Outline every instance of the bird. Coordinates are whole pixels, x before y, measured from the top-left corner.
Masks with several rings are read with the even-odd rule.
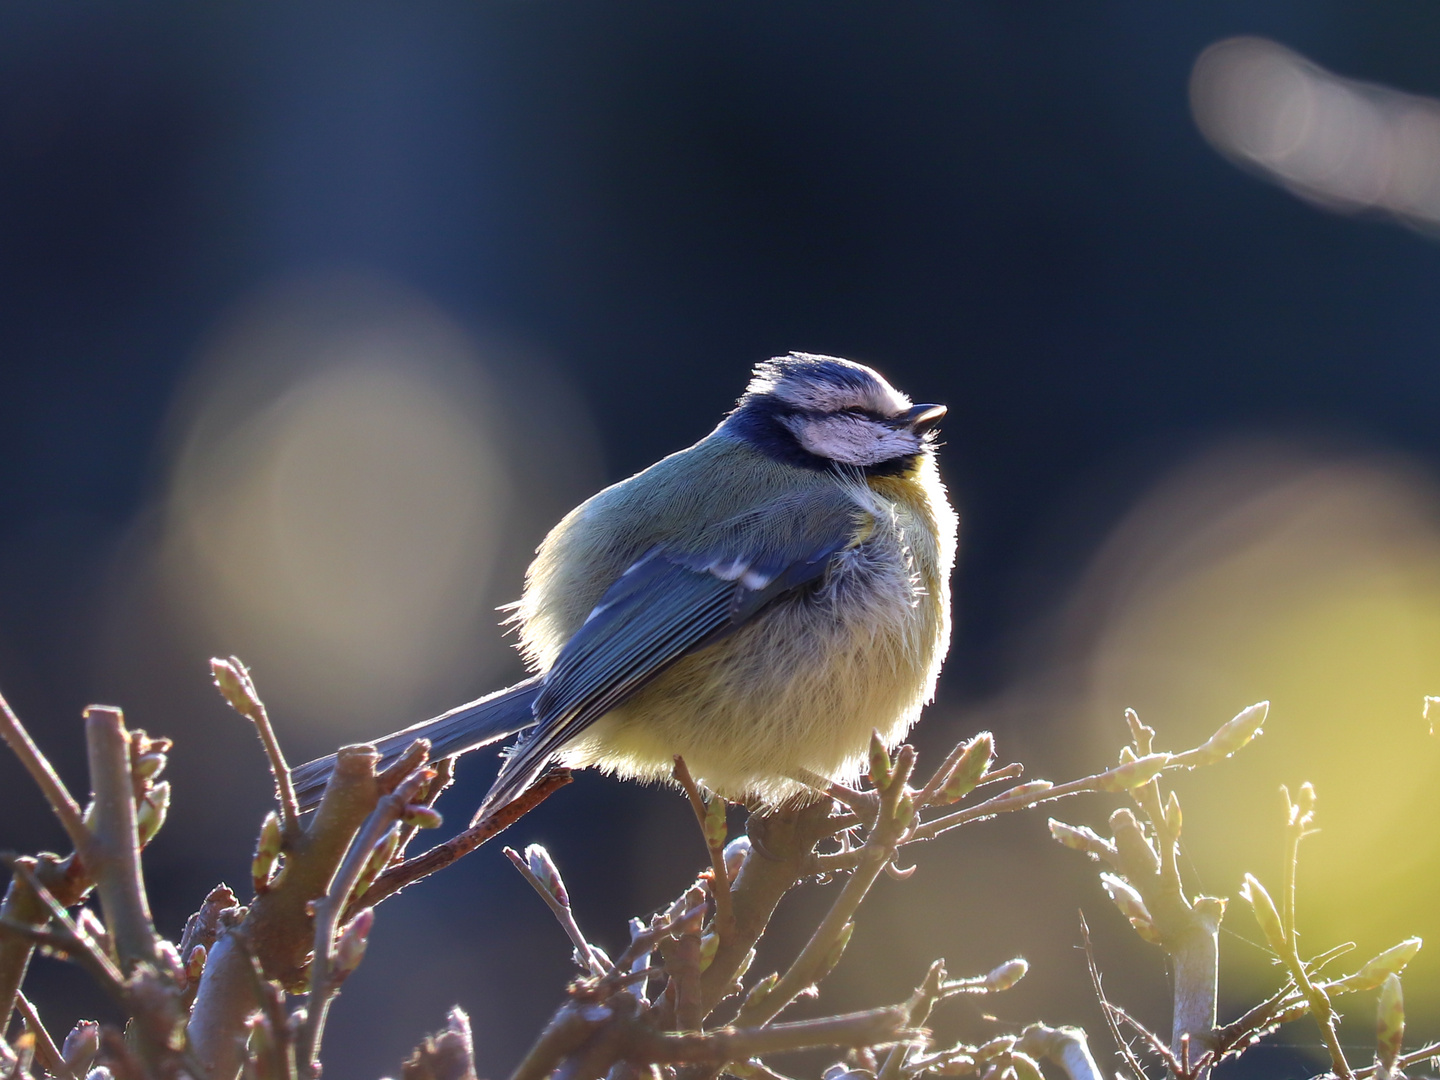
[[[936,464],[937,431],[945,406],[913,403],[874,369],[840,357],[793,352],[758,363],[734,408],[700,441],[601,491],[570,511],[541,542],[509,617],[531,676],[512,686],[375,741],[383,764],[398,758],[416,738],[430,739],[432,759],[452,757],[522,732],[476,814],[476,821],[517,798],[552,762],[647,782],[669,780],[679,755],[699,785],[728,800],[769,807],[809,791],[816,778],[849,784],[865,773],[873,731],[892,749],[904,738],[932,696],[951,638],[950,579],[957,552],[959,523]],[[302,809],[317,806],[335,761],[332,754],[295,769],[292,778]]]

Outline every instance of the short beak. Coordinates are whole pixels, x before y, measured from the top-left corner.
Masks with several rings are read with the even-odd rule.
[[[903,415],[907,426],[916,433],[924,433],[934,429],[946,414],[947,410],[946,406],[937,404],[923,404],[914,406]]]

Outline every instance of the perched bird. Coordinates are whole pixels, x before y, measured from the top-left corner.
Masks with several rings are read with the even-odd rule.
[[[776,804],[802,789],[805,776],[851,781],[864,772],[872,729],[892,746],[903,738],[932,694],[949,642],[950,575],[956,554],[957,521],[934,461],[934,433],[945,407],[913,404],[870,367],[829,356],[795,353],[760,363],[735,408],[701,441],[594,495],[565,516],[541,543],[512,616],[532,678],[377,741],[384,759],[394,759],[416,738],[430,738],[433,758],[457,755],[533,727],[509,753],[478,814],[513,800],[553,761],[646,781],[667,778],[680,754],[698,782],[725,798]],[[295,770],[301,803],[315,805],[333,766],[333,755]]]

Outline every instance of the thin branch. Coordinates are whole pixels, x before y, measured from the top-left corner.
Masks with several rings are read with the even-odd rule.
[[[391,793],[381,798],[354,838],[325,895],[314,903],[314,938],[309,997],[306,1019],[297,1034],[297,1066],[312,1077],[319,1077],[318,1056],[330,1003],[348,971],[336,970],[335,938],[348,897],[353,891],[376,847],[403,816],[411,801],[432,777],[428,770],[417,769]]]
[[[514,800],[492,811],[474,825],[452,838],[383,872],[364,894],[351,903],[344,914],[346,918],[365,907],[375,907],[383,900],[413,883],[449,866],[507,828],[558,790],[572,781],[571,773],[565,769],[551,769]]]
[[[549,908],[572,942],[591,974],[599,977],[607,974],[607,970],[578,926],[571,907],[565,903],[531,870],[524,857],[512,848],[506,847],[503,852]]]
[[[1440,1055],[1440,1040],[1432,1042],[1408,1054],[1400,1056],[1396,1062],[1396,1070],[1402,1070],[1410,1066]],[[1355,1080],[1369,1080],[1379,1072],[1379,1065],[1371,1065],[1354,1071]],[[1312,1080],[1336,1080],[1334,1072],[1329,1072],[1312,1078]]]
[[[36,876],[65,908],[84,900],[92,885],[81,861],[73,854],[62,859],[50,852],[34,857],[14,857],[9,865],[16,861],[32,869]],[[26,938],[13,934],[0,937],[0,1028],[7,1024],[33,952],[33,944]],[[49,909],[34,892],[24,876],[17,873],[13,876],[0,906],[0,917],[21,925],[44,926],[50,919]]]
[[[104,989],[116,1000],[123,1003],[125,999],[125,979],[110,958],[89,936],[79,929],[66,910],[37,877],[30,860],[16,859],[11,862],[12,871],[25,879],[26,883],[49,912],[49,920],[56,924],[58,931],[53,933],[36,927],[0,919],[0,926],[13,932],[28,936],[35,941],[74,955]]]
[[[210,663],[216,685],[231,706],[252,723],[263,745],[274,781],[285,835],[293,838],[299,828],[298,802],[289,767],[262,700],[259,696],[249,669],[237,657],[231,656],[228,660],[212,659]]]
[[[158,939],[149,910],[141,869],[130,755],[130,737],[119,709],[93,705],[84,710],[88,756],[93,796],[91,847],[81,855],[92,874],[123,971],[129,974],[139,962],[156,963]]]
[[[627,1055],[626,1060],[664,1064],[706,1064],[717,1065],[764,1055],[820,1047],[860,1047],[885,1045],[899,1040],[917,1037],[919,1033],[906,1029],[902,1007],[889,1007],[818,1019],[747,1028],[723,1028],[712,1032],[670,1033],[647,1032],[638,1039],[634,1058]]]
[[[1282,904],[1287,915],[1281,916],[1281,931],[1285,946],[1282,958],[1297,986],[1310,1003],[1311,1011],[1330,1055],[1333,1071],[1343,1080],[1353,1080],[1354,1074],[1339,1042],[1335,1015],[1326,991],[1311,980],[1310,975],[1298,952],[1298,940],[1294,930],[1295,911],[1294,898],[1295,880],[1300,842],[1308,835],[1313,809],[1313,791],[1308,784],[1301,788],[1301,804],[1292,804],[1288,790],[1283,789],[1288,811]]]
[[[904,1005],[904,1024],[909,1027],[921,1026],[926,1022],[935,1003],[940,997],[946,974],[943,960],[937,960],[932,963],[925,978]],[[891,1048],[876,1080],[899,1080],[904,1065],[912,1047],[902,1044]]]
[[[1079,917],[1083,948],[1093,989],[1118,1053],[1132,1073],[1133,1080],[1147,1080],[1145,1072],[1135,1057],[1129,1044],[1122,1036],[1115,1017],[1114,1008],[1104,993],[1101,978],[1095,958],[1087,922],[1082,910]]]
[[[771,1020],[822,974],[827,963],[834,964],[833,954],[840,945],[855,914],[876,879],[893,857],[902,837],[911,825],[910,815],[900,812],[902,800],[907,800],[906,785],[915,765],[915,751],[907,745],[899,748],[890,780],[880,792],[880,808],[875,826],[861,849],[865,854],[807,944],[773,989],[757,1003],[749,1002],[741,1011],[738,1022],[762,1024]]]
[[[430,766],[436,774],[434,779],[430,781],[422,804],[433,808],[438,799],[453,784],[454,774],[455,758],[451,757],[431,762]],[[420,830],[417,824],[403,826],[396,845],[395,857],[403,861],[406,850]]]
[[[46,1029],[33,1005],[22,992],[16,997],[16,1005],[25,1021],[28,1030],[34,1035],[36,1056],[42,1066],[53,1075],[64,1080],[76,1080],[73,1072],[65,1061],[61,1052]]]
[[[82,811],[47,759],[34,742],[4,697],[0,695],[0,734],[40,788],[76,849],[83,854],[90,843],[90,834],[84,823]]]
[[[1030,1056],[1052,1062],[1064,1071],[1070,1080],[1102,1080],[1101,1073],[1091,1054],[1085,1030],[1075,1027],[1051,1028],[1038,1022],[1025,1027],[1015,1047]]]
[[[675,755],[673,776],[684,789],[689,799],[708,850],[712,866],[712,883],[711,892],[715,902],[715,929],[721,941],[735,934],[735,919],[729,879],[725,864],[723,835],[717,846],[708,827],[709,808],[681,755]]]

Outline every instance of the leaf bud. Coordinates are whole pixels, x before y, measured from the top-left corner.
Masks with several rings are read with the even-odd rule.
[[[818,983],[829,975],[839,963],[853,935],[855,924],[852,919],[842,927],[836,939],[830,946],[822,960],[814,981]]]
[[[713,794],[706,800],[705,807],[704,832],[707,844],[712,849],[724,847],[728,836],[726,818],[727,804],[725,799]]]
[[[398,846],[400,838],[401,827],[398,823],[389,829],[372,851],[351,893],[351,898],[363,896],[370,887],[390,863]]]
[[[138,755],[132,763],[132,773],[138,778],[152,780],[162,772],[168,761],[167,753],[152,751]]]
[[[186,985],[196,985],[201,976],[208,958],[208,950],[204,944],[196,944],[191,950],[189,955],[185,962]]]
[[[152,840],[164,823],[168,814],[172,787],[168,781],[161,781],[152,785],[138,803],[136,809],[136,819],[138,842],[142,848]]]
[[[1115,846],[1087,826],[1074,826],[1050,817],[1047,823],[1052,836],[1056,841],[1070,849],[1086,853],[1093,859],[1108,859],[1116,856]]]
[[[1368,990],[1380,986],[1388,975],[1401,974],[1420,949],[1423,943],[1419,937],[1411,937],[1389,948],[1368,961],[1360,971],[1337,981],[1334,985],[1335,989],[1350,992]]]
[[[871,784],[877,790],[883,790],[888,787],[893,769],[892,763],[888,751],[880,737],[878,731],[872,731],[869,749],[869,763]]]
[[[728,879],[733,883],[737,878],[741,870],[752,851],[752,845],[748,835],[741,835],[730,841],[724,848],[724,865]]]
[[[156,942],[156,953],[159,965],[177,984],[183,984],[185,980],[185,971],[177,947],[171,942],[162,938]]]
[[[748,992],[743,1003],[741,1013],[752,1012],[758,1009],[773,990],[779,981],[779,974],[773,972],[759,980]]]
[[[1399,975],[1389,974],[1382,984],[1377,1004],[1377,1039],[1376,1062],[1381,1068],[1380,1076],[1390,1076],[1395,1072],[1403,1041],[1405,1021],[1402,985]]]
[[[263,821],[257,844],[255,855],[252,861],[252,881],[256,895],[266,892],[274,875],[276,866],[282,849],[283,839],[280,822],[277,814],[271,810]]]
[[[983,982],[986,989],[992,992],[1001,992],[1009,989],[1021,980],[1027,974],[1029,965],[1025,959],[1017,957],[998,966],[985,975]]]
[[[1162,943],[1162,939],[1157,929],[1140,893],[1128,882],[1116,875],[1107,872],[1100,875],[1102,886],[1120,911],[1125,915],[1139,936],[1147,942],[1158,945]]]
[[[1167,753],[1155,753],[1125,762],[1099,775],[1096,786],[1102,791],[1115,792],[1132,790],[1150,782],[1163,771],[1173,757]]]
[[[713,961],[717,952],[719,944],[719,938],[717,933],[711,932],[701,936],[699,958],[699,968],[702,973],[707,970]]]
[[[568,909],[570,905],[570,900],[561,875],[546,848],[539,844],[532,844],[525,848],[525,860],[531,872],[542,884],[555,901],[562,907]]]
[[[1261,883],[1252,875],[1247,873],[1240,890],[1240,896],[1250,904],[1256,919],[1272,950],[1283,955],[1288,949],[1281,919],[1272,899]]]
[[[756,950],[751,948],[741,962],[736,971],[734,978],[734,983],[735,989],[739,989],[740,982],[748,972],[756,957]]]
[[[1198,764],[1212,763],[1228,757],[1244,747],[1255,737],[1263,732],[1261,726],[1268,715],[1269,701],[1262,701],[1243,710],[1220,728],[1197,750]]]
[[[968,741],[955,767],[946,781],[942,791],[945,803],[953,803],[968,795],[978,784],[988,771],[994,757],[994,738],[992,733],[984,730]]]
[[[423,829],[431,829],[440,827],[443,823],[443,817],[439,812],[430,807],[419,804],[406,805],[400,819],[405,826]]]
[[[99,1050],[99,1024],[92,1020],[79,1020],[66,1036],[61,1047],[61,1055],[73,1074],[83,1076],[90,1068]]]
[[[244,664],[233,656],[228,659],[212,658],[210,664],[214,683],[221,694],[235,711],[248,718],[255,718],[263,708],[249,673]]]
[[[341,933],[335,949],[333,967],[337,977],[343,978],[355,970],[359,965],[365,953],[368,942],[368,936],[373,926],[374,920],[374,908],[366,908],[357,913]]]

